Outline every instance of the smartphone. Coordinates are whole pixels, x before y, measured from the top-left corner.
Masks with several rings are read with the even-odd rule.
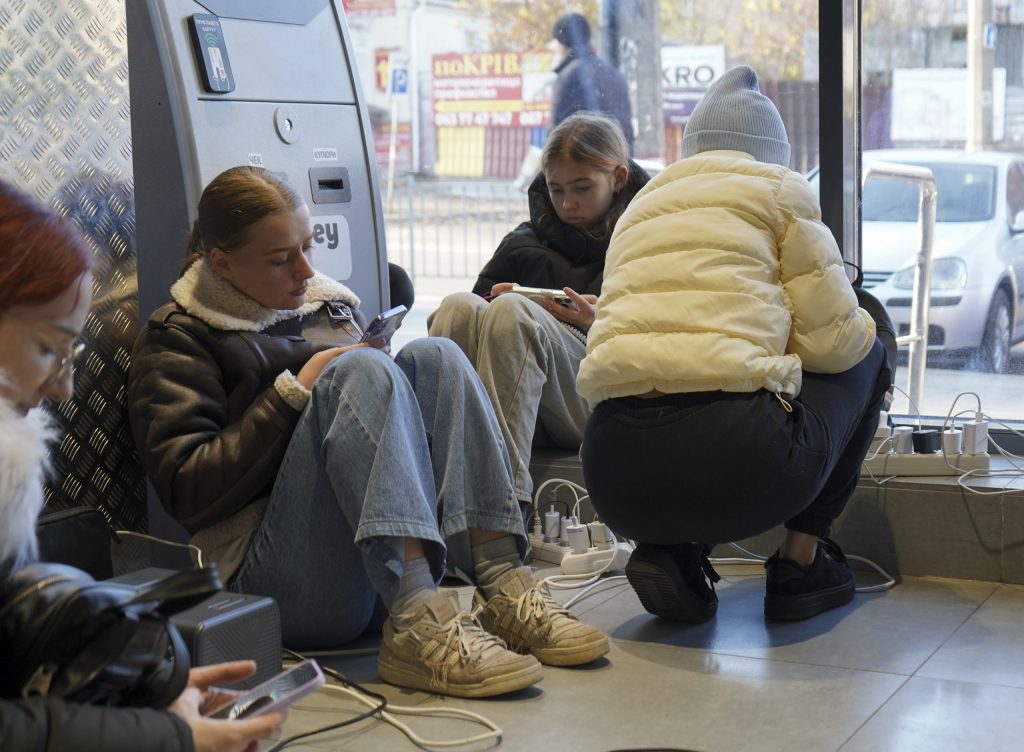
[[[383,339],[389,341],[400,326],[404,317],[408,311],[405,305],[399,305],[381,313],[372,320],[365,331],[360,342],[368,342],[373,339]]]
[[[253,717],[283,709],[287,707],[300,698],[315,691],[324,685],[325,681],[323,673],[315,660],[306,660],[284,671],[263,683],[246,691],[206,714],[210,718],[231,720]]]
[[[549,299],[561,305],[568,307],[576,307],[571,298],[560,289],[552,289],[528,287],[524,287],[516,285],[507,292],[524,295],[531,298],[535,297]]]

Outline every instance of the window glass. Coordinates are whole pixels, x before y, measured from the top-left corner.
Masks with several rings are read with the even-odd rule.
[[[993,218],[997,175],[995,168],[985,165],[906,162],[913,165],[929,168],[935,178],[939,200],[936,209],[936,222],[976,222],[989,220]],[[918,222],[920,197],[917,187],[908,183],[869,178],[864,185],[862,197],[862,222]]]
[[[1024,420],[1024,401],[1018,396],[1024,383],[1024,346],[1015,342],[1024,332],[1024,238],[1014,222],[1024,205],[1024,181],[1020,165],[1024,128],[1015,113],[1024,105],[1024,68],[1019,60],[1024,33],[1024,2],[990,3],[979,0],[934,0],[923,4],[890,0],[863,0],[861,57],[863,166],[880,160],[930,168],[937,186],[936,222],[932,236],[933,265],[928,328],[928,355],[922,404],[913,406],[904,395],[897,395],[895,411],[945,417],[956,395],[969,390],[979,395],[985,412],[1003,419]],[[916,186],[869,178],[862,193],[862,259],[866,282],[886,306],[901,334],[909,334],[913,293],[911,267],[920,248],[918,221],[920,198]],[[906,389],[908,370],[904,348],[896,386]],[[957,409],[975,408],[973,396]]]
[[[590,49],[626,78],[636,160],[652,174],[680,157],[680,141],[687,117],[706,88],[730,66],[748,63],[758,71],[763,92],[772,98],[782,114],[792,146],[791,168],[806,173],[818,164],[817,0],[663,0],[641,0],[628,4],[584,0],[573,5],[482,0],[467,2],[344,0],[364,95],[369,103],[385,218],[389,260],[403,266],[414,279],[417,303],[399,333],[399,340],[426,332],[426,317],[448,292],[471,290],[477,274],[506,234],[529,217],[528,188],[537,172],[559,83],[560,51],[551,39],[554,22],[571,9],[587,17],[591,30]],[[597,92],[598,107],[613,111],[618,104],[603,89]]]

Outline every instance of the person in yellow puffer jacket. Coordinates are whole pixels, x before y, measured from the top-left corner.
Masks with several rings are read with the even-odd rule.
[[[604,283],[576,387],[596,408],[585,429],[582,456],[586,483],[596,510],[612,529],[639,542],[627,566],[627,576],[648,612],[685,622],[705,622],[717,613],[716,576],[707,559],[711,545],[752,536],[784,522],[787,532],[781,548],[767,562],[765,618],[796,621],[848,603],[854,597],[854,579],[840,547],[829,538],[830,527],[851,496],[892,379],[892,363],[875,330],[891,339],[891,326],[880,304],[850,284],[838,246],[822,221],[819,204],[805,178],[788,168],[790,147],[782,119],[771,100],[760,93],[756,72],[744,65],[729,70],[702,98],[685,129],[682,160],[665,169],[640,191],[619,220],[608,251]]]

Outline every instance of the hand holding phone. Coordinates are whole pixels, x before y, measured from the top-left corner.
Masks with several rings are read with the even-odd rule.
[[[515,285],[507,292],[523,295],[532,298],[537,298],[550,300],[560,305],[567,307],[576,307],[571,298],[561,289],[553,289],[529,287]]]
[[[389,341],[400,326],[404,317],[408,311],[405,305],[399,305],[381,313],[370,322],[360,341],[364,343],[377,339],[382,339]]]
[[[206,714],[209,718],[230,720],[257,716],[284,709],[300,698],[322,687],[325,681],[322,671],[315,660],[306,660],[284,671],[265,682],[233,698],[227,703],[215,708]]]

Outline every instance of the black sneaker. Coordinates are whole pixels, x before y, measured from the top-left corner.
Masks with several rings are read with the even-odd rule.
[[[640,543],[632,553],[625,569],[628,580],[648,612],[667,619],[692,623],[705,622],[716,616],[718,601],[713,584],[721,579],[707,558],[712,547],[695,543],[689,543],[667,546]]]
[[[766,576],[766,593],[764,601],[765,619],[792,621],[801,620],[849,603],[855,595],[855,579],[838,544],[827,538],[821,538],[818,543],[815,559],[811,565],[803,566],[792,560],[780,557],[778,551],[765,562]]]

